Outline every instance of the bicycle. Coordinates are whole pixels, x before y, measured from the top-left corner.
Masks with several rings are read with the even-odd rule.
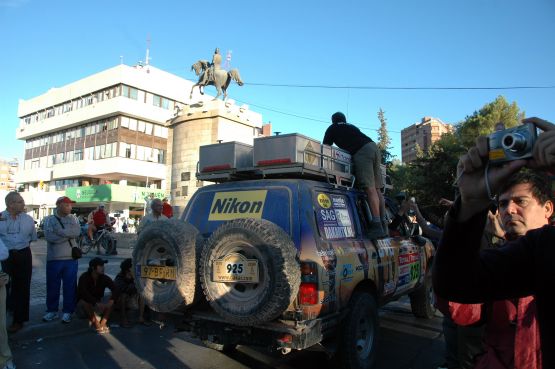
[[[112,254],[114,246],[114,242],[113,238],[109,234],[109,228],[101,228],[94,234],[92,242],[88,237],[87,233],[79,235],[79,247],[82,251],[83,254],[87,254],[93,246],[98,246],[98,250],[97,253],[100,254],[100,246],[104,251],[106,256]]]

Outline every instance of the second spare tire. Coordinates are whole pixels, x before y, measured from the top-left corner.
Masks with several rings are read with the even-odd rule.
[[[169,312],[182,309],[194,303],[201,294],[196,274],[198,254],[197,249],[202,246],[196,227],[177,219],[171,219],[151,223],[140,232],[133,254],[133,264],[135,268],[135,284],[139,293],[144,298],[145,304],[157,312]]]
[[[273,320],[281,315],[296,297],[299,289],[301,274],[295,246],[289,235],[274,223],[261,219],[236,219],[223,224],[215,230],[204,246],[200,263],[200,278],[203,291],[213,309],[222,317],[234,325],[250,326]]]

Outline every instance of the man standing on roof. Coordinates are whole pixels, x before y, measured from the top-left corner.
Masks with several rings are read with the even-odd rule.
[[[366,192],[372,216],[369,233],[369,237],[374,238],[387,237],[386,229],[382,228],[382,220],[385,216],[385,202],[381,190],[383,187],[380,165],[381,154],[377,146],[369,137],[364,134],[355,126],[346,122],[345,114],[337,111],[332,117],[332,123],[326,131],[323,141],[324,145],[331,145],[335,143],[338,147],[349,152],[352,156],[357,184]]]

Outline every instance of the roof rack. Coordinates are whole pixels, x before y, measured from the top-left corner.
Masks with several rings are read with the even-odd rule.
[[[201,146],[199,152],[199,162],[197,168],[197,179],[214,182],[221,182],[268,178],[300,178],[324,181],[332,185],[351,188],[354,184],[355,179],[351,172],[351,157],[349,153],[337,148],[322,144],[318,141],[299,134],[290,134],[256,138],[253,146],[234,141],[216,144]]]

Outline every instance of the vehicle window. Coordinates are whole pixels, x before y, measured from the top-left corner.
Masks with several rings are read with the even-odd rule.
[[[333,240],[351,238],[356,237],[353,214],[347,196],[320,192],[315,192],[315,199],[316,219],[321,237],[328,240]]]

